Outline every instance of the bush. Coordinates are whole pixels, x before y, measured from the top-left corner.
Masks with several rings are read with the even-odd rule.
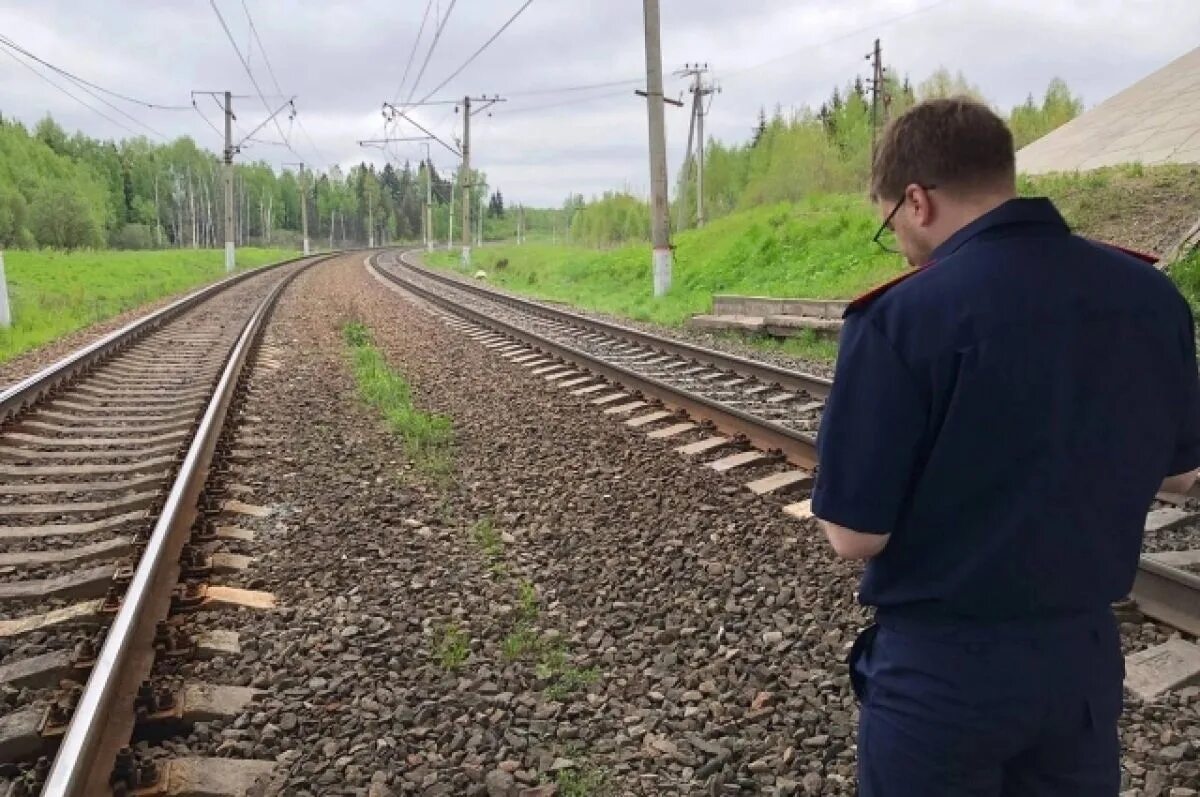
[[[65,249],[89,247],[103,247],[105,243],[102,228],[86,201],[80,196],[73,185],[64,181],[53,181],[40,186],[34,194],[29,209],[30,229],[40,246]]]
[[[144,250],[157,248],[155,232],[153,225],[141,224],[126,224],[111,235],[110,242],[111,248],[126,250]]]

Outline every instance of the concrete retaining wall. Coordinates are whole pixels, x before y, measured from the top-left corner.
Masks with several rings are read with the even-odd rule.
[[[728,295],[714,295],[712,315],[721,316],[765,317],[770,316],[796,316],[819,319],[839,320],[848,305],[847,301],[834,300],[790,299]]]

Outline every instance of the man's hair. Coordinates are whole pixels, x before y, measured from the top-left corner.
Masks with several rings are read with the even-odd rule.
[[[1012,134],[1002,120],[984,104],[966,96],[924,101],[918,104],[891,122],[881,136],[872,166],[871,193],[872,200],[895,201],[901,198],[907,185],[914,183],[948,190],[968,192],[1004,185],[1011,187],[1015,179],[1015,160]]]

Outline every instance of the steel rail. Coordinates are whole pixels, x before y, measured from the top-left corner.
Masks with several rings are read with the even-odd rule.
[[[1152,554],[1141,556],[1131,595],[1140,611],[1169,625],[1194,635],[1200,635],[1200,576],[1155,560]]]
[[[828,397],[832,384],[831,380],[701,346],[659,336],[616,323],[598,319],[507,294],[448,276],[414,263],[408,259],[409,251],[400,254],[403,265],[426,277],[468,292],[530,312],[539,313],[553,318],[596,329],[639,345],[651,347],[666,353],[689,358],[726,370],[749,376],[766,383],[773,383],[790,390],[805,391],[821,399]]]
[[[52,797],[70,797],[96,793],[107,785],[117,751],[128,742],[133,723],[132,698],[153,664],[152,643],[156,622],[168,613],[171,588],[179,577],[178,557],[196,515],[196,504],[207,478],[209,466],[244,366],[263,329],[265,320],[285,287],[306,268],[335,256],[313,257],[312,262],[281,280],[265,297],[246,324],[233,349],[176,476],[77,705],[47,777],[42,795]],[[120,697],[131,701],[127,711],[114,710]]]
[[[741,436],[760,449],[779,452],[790,462],[801,467],[811,468],[816,465],[816,439],[810,435],[690,392],[599,358],[593,355],[469,308],[426,288],[405,280],[400,276],[377,265],[378,254],[368,259],[372,268],[379,275],[430,302],[499,333],[522,341],[547,354],[661,402],[665,406],[684,412],[699,420],[707,421],[726,434]]]
[[[163,308],[131,322],[7,388],[0,392],[0,422],[6,420],[49,393],[78,376],[150,332],[155,330],[214,295],[248,278],[306,259],[302,256],[237,274],[204,287],[175,301]]]

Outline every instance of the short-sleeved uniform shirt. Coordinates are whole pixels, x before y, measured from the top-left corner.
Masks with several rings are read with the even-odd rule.
[[[1005,620],[1096,611],[1129,594],[1136,573],[1146,512],[1163,478],[1200,467],[1200,410],[1192,314],[1168,278],[1136,257],[1074,235],[1048,199],[1013,199],[963,228],[935,250],[929,265],[847,310],[835,379],[819,432],[820,469],[813,499],[814,515],[859,532],[893,535],[883,552],[867,564],[859,600],[879,608],[879,615]]]

